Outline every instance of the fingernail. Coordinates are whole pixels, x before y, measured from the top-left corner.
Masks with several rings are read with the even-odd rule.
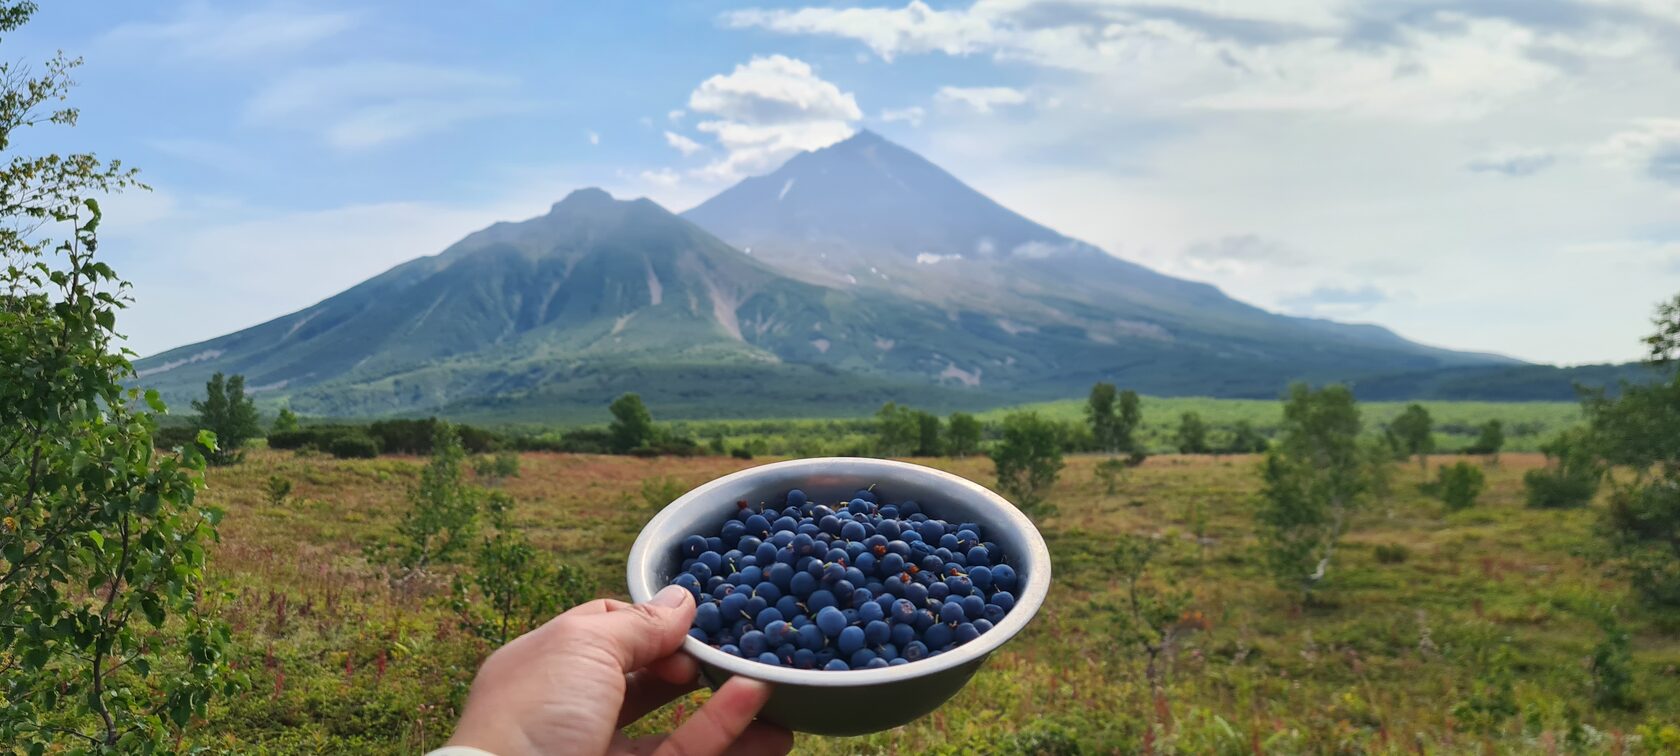
[[[661,590],[649,603],[652,605],[670,608],[675,608],[683,606],[685,602],[691,600],[691,595],[687,589],[677,585],[670,585]]]

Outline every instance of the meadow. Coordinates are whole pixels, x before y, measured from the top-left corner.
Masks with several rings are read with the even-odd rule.
[[[1055,564],[1055,583],[1045,608],[1026,631],[992,657],[966,690],[936,713],[903,728],[857,739],[798,738],[797,751],[810,753],[979,752],[1002,753],[1665,753],[1680,749],[1680,719],[1680,650],[1672,620],[1646,613],[1592,561],[1596,509],[1533,510],[1523,507],[1522,473],[1543,463],[1537,454],[1503,454],[1477,507],[1452,513],[1419,492],[1417,464],[1396,464],[1391,493],[1358,515],[1315,602],[1275,586],[1262,567],[1251,529],[1257,458],[1153,456],[1108,495],[1093,474],[1099,456],[1070,456],[1041,523]],[[389,539],[421,461],[410,456],[338,461],[320,454],[254,450],[243,464],[211,469],[206,500],[228,510],[211,563],[214,603],[231,625],[253,687],[241,697],[217,702],[203,729],[204,745],[242,752],[415,752],[443,742],[478,661],[492,649],[460,628],[448,605],[448,567],[423,580],[397,582],[365,554]],[[623,559],[640,526],[673,495],[712,477],[758,463],[725,457],[651,458],[525,453],[520,474],[499,484],[520,503],[516,518],[537,545],[590,572],[604,595],[624,597]],[[1140,649],[1115,641],[1127,595],[1112,566],[1113,543],[1123,533],[1156,536],[1165,548],[1143,585],[1190,591],[1181,645],[1166,663],[1160,693],[1152,693]],[[1614,611],[1632,636],[1635,708],[1595,709],[1588,660],[1605,637],[1594,617]],[[702,692],[645,717],[636,731],[662,731],[692,712]],[[991,463],[984,458],[912,460],[990,483]],[[276,503],[265,492],[271,475],[293,482],[291,497]]]

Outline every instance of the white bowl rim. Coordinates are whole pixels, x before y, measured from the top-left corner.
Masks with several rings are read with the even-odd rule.
[[[854,467],[889,469],[936,478],[952,487],[952,496],[979,500],[998,510],[994,521],[981,524],[988,527],[1004,526],[1018,528],[1032,553],[1014,557],[1032,564],[1018,593],[1016,603],[1003,620],[975,640],[936,656],[887,668],[839,671],[807,670],[771,665],[728,654],[688,635],[682,649],[701,662],[735,674],[772,683],[814,687],[854,687],[875,686],[930,676],[979,661],[1011,639],[1034,617],[1047,596],[1052,576],[1048,549],[1040,533],[1027,516],[1002,496],[966,478],[930,467],[892,460],[851,457],[827,457],[787,460],[749,468],[706,482],[673,501],[645,524],[630,550],[626,581],[633,602],[647,602],[663,585],[653,585],[647,572],[655,548],[674,548],[674,543],[658,546],[652,542],[661,525],[677,510],[733,482],[773,471],[809,470],[814,474],[841,464]]]

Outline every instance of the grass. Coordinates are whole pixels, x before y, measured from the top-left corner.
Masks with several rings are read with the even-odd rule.
[[[1438,449],[1457,451],[1474,440],[1479,426],[1490,420],[1500,420],[1504,425],[1507,451],[1535,451],[1550,434],[1581,421],[1579,402],[1420,401],[1434,420]],[[1223,399],[1200,397],[1141,397],[1144,421],[1142,439],[1152,447],[1169,448],[1183,412],[1196,412],[1212,426],[1223,429],[1245,420],[1267,435],[1282,421],[1282,403],[1272,400]],[[996,422],[1011,411],[1030,410],[1059,421],[1084,421],[1085,400],[1060,400],[985,412],[978,415],[984,422]],[[1379,428],[1400,414],[1411,402],[1372,402],[1358,404],[1367,429]]]
[[[1536,455],[1510,454],[1490,474],[1479,505],[1453,514],[1417,493],[1417,466],[1398,464],[1393,496],[1362,513],[1339,552],[1319,601],[1305,607],[1262,575],[1249,522],[1255,479],[1253,459],[1161,456],[1135,470],[1116,495],[1107,497],[1092,473],[1097,457],[1071,457],[1052,498],[1060,513],[1042,520],[1057,572],[1051,596],[1030,628],[993,657],[962,693],[933,715],[900,729],[848,741],[800,737],[799,750],[812,753],[1031,751],[1071,744],[1096,752],[1230,753],[1405,752],[1641,752],[1638,727],[1680,718],[1680,645],[1661,619],[1636,610],[1625,589],[1579,556],[1592,545],[1592,510],[1535,511],[1522,508],[1521,473],[1541,463]],[[420,460],[397,458],[350,461],[256,449],[243,465],[212,470],[207,497],[229,511],[211,565],[221,590],[215,600],[233,626],[255,689],[237,700],[220,702],[206,726],[209,745],[244,752],[415,752],[441,743],[486,646],[460,631],[446,607],[446,576],[398,585],[363,553],[390,535]],[[531,453],[503,487],[521,502],[518,516],[536,544],[590,570],[606,594],[624,597],[622,562],[636,533],[653,511],[642,481],[687,487],[754,463],[726,458],[648,459]],[[1190,589],[1212,627],[1191,637],[1170,662],[1166,689],[1156,698],[1142,678],[1141,654],[1112,642],[1121,591],[1105,564],[1118,533],[1157,534],[1172,544],[1152,581]],[[1634,634],[1636,688],[1645,707],[1635,712],[1593,710],[1585,661],[1600,637],[1592,615],[1615,605]],[[1477,717],[1483,683],[1509,680],[1512,711]],[[693,711],[702,693],[649,715],[635,729],[662,731]],[[990,462],[974,458],[917,461],[989,482]],[[292,499],[274,507],[264,494],[270,474],[294,481]],[[1204,540],[1192,536],[1192,505],[1205,512]]]

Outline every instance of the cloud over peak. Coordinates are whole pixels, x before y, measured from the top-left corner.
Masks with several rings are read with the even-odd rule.
[[[751,173],[766,170],[797,152],[824,147],[849,137],[854,131],[852,124],[863,117],[854,95],[821,78],[807,62],[781,55],[756,56],[727,73],[706,78],[689,96],[688,110],[704,119],[695,128],[712,135],[727,154],[701,170],[706,177],[721,180],[732,180]]]

